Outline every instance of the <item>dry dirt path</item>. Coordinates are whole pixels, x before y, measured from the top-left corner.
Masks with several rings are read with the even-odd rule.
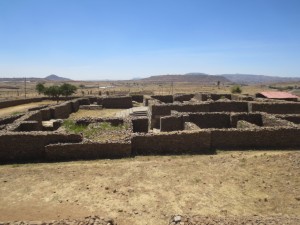
[[[172,215],[229,215],[249,216],[258,215],[266,216],[279,215],[299,216],[300,208],[300,151],[289,152],[285,151],[270,152],[222,152],[217,155],[209,156],[161,156],[141,157],[117,160],[105,160],[53,163],[4,165],[0,166],[0,221],[23,220],[50,220],[64,218],[82,218],[89,215],[98,215],[115,219],[119,225],[127,225],[166,224]]]
[[[16,113],[20,113],[24,112],[28,109],[31,108],[45,105],[50,104],[56,104],[56,101],[50,101],[46,100],[48,101],[35,102],[33,103],[23,104],[16,106],[4,108],[0,109],[0,117],[8,116],[13,114]]]

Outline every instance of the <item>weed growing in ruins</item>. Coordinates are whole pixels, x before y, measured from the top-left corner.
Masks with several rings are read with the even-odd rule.
[[[22,114],[22,112],[17,112],[19,111],[11,113],[11,115],[15,115]]]
[[[96,141],[115,140],[121,139],[126,137],[127,136],[126,132],[127,128],[126,126],[121,124],[116,126],[114,126],[110,123],[106,122],[94,123],[87,126],[88,125],[80,125],[76,124],[73,120],[65,120],[63,124],[63,126],[66,130],[68,132],[77,133],[75,134],[82,133],[85,138]]]
[[[63,127],[69,132],[80,133],[86,130],[87,126],[85,125],[79,125],[74,122],[75,121],[69,120],[65,120],[63,123]]]

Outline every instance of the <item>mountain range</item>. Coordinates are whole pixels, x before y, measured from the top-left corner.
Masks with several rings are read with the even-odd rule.
[[[266,84],[286,82],[300,82],[300,77],[286,77],[268,76],[264,75],[244,74],[229,74],[211,75],[203,73],[189,73],[181,75],[161,75],[151,76],[147,78],[142,78],[138,81],[151,82],[186,82],[209,83],[215,83],[219,81],[222,83],[226,83],[247,84],[247,85],[254,84]]]
[[[251,85],[252,84],[269,84],[273,83],[294,82],[300,82],[300,77],[282,77],[261,75],[247,74],[227,74],[211,75],[203,73],[189,73],[185,74],[157,75],[145,78],[141,78],[135,77],[130,81],[141,82],[183,82],[204,83],[206,84],[219,82],[224,83],[230,83]],[[35,82],[45,82],[49,81],[56,82],[69,82],[73,80],[56,75],[52,74],[43,78],[38,78],[32,77],[26,78],[26,81]],[[24,78],[0,78],[0,82],[24,82]]]

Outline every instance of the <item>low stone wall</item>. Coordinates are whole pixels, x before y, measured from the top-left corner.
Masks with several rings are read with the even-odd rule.
[[[244,101],[223,101],[219,100],[221,101],[210,102],[209,105],[209,111],[212,112],[248,112],[248,102]]]
[[[29,131],[30,127],[34,128],[35,132],[37,130],[42,130],[42,115],[40,111],[38,110],[36,111],[32,111],[27,113],[13,122],[13,123],[7,125],[6,128],[9,131]],[[35,121],[37,122],[36,125],[30,124],[31,123],[26,123],[26,121]]]
[[[144,99],[144,96],[142,95],[131,95],[132,99],[132,101],[135,101],[139,103],[143,103]]]
[[[47,109],[41,109],[40,111],[42,116],[42,120],[45,121],[52,119],[51,118],[51,109],[49,108],[45,108]]]
[[[194,123],[199,127],[202,129],[209,128],[229,128],[231,127],[230,118],[230,114],[228,113],[192,113],[187,115],[189,115],[189,121]]]
[[[70,143],[81,142],[83,138],[79,135],[71,134],[66,134],[50,132],[29,132],[31,133],[23,132],[0,132],[0,162],[15,161],[40,160],[44,159],[45,153],[45,146],[50,144],[59,143]]]
[[[126,108],[124,109],[131,108],[133,106],[132,103],[132,98],[129,96],[122,96],[118,97],[104,97],[102,100],[102,107],[105,108]]]
[[[47,145],[45,149],[46,155],[46,159],[49,160],[59,161],[60,160],[69,160],[92,159],[110,159],[127,157],[131,157],[131,143],[125,142],[121,143],[120,142],[116,143],[81,143],[55,144]]]
[[[13,115],[0,118],[0,125],[5,125],[13,122],[23,116],[25,115],[22,113],[21,114]]]
[[[160,118],[160,130],[163,132],[175,131],[182,130],[184,129],[184,125],[183,116],[165,116]]]
[[[149,124],[148,123],[148,117],[133,117],[131,123],[132,121],[132,129],[134,133],[147,133],[148,131]]]
[[[150,97],[158,100],[164,103],[173,103],[173,95],[153,95]]]
[[[24,104],[32,103],[33,102],[37,102],[45,100],[45,98],[30,98],[26,99],[21,99],[5,101],[0,102],[0,109],[3,108],[5,108],[19,105]]]
[[[296,124],[300,124],[300,115],[298,114],[289,114],[285,115],[276,115],[276,117],[292,122]]]
[[[237,127],[237,122],[240,120],[246,121],[250,123],[254,124],[258,126],[263,126],[262,116],[261,113],[231,113],[231,127]]]
[[[219,129],[221,130],[213,129],[211,131],[211,145],[212,149],[228,149],[232,150],[243,149],[275,149],[296,148],[300,148],[300,129],[294,128],[278,128],[272,128],[246,129]]]
[[[281,119],[273,115],[268,114],[264,114],[262,115],[263,125],[265,127],[275,127],[282,126],[297,127],[297,125],[287,120]]]
[[[183,102],[186,101],[190,101],[194,96],[194,94],[175,94],[173,97],[173,101]]]
[[[21,121],[17,129],[15,130],[20,131],[39,131],[43,130],[43,128],[41,122],[37,121]]]
[[[204,101],[211,100],[216,101],[222,99],[226,99],[231,100],[232,98],[231,94],[225,94],[227,93],[222,94],[210,93],[198,93],[194,95],[194,98],[200,101]]]
[[[282,102],[249,102],[249,112],[264,112],[272,114],[300,114],[300,103]]]
[[[101,105],[83,105],[79,107],[80,109],[89,110],[102,110],[103,109]]]
[[[79,105],[89,105],[90,103],[90,102],[89,98],[80,98],[76,100],[79,102]]]
[[[133,154],[142,155],[153,155],[176,154],[187,154],[191,153],[198,154],[205,154],[212,153],[210,146],[210,131],[204,130],[199,131],[189,131],[173,132],[154,134],[140,134],[132,136],[132,150]]]
[[[70,102],[66,102],[61,104],[50,108],[51,114],[51,118],[56,119],[63,119],[68,118],[71,113],[73,112],[72,109],[72,103]]]

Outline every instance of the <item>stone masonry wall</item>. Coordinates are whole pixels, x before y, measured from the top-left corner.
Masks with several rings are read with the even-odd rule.
[[[184,125],[183,116],[165,116],[160,118],[160,130],[163,132],[175,131],[182,130],[184,129]]]
[[[103,108],[131,108],[133,106],[132,103],[132,98],[129,96],[121,97],[121,96],[119,97],[106,97],[102,99],[102,104]]]
[[[249,112],[264,112],[272,114],[300,114],[300,103],[284,102],[249,102]]]
[[[210,131],[204,130],[199,131],[189,131],[173,132],[154,134],[144,134],[134,135],[132,138],[132,150],[133,154],[142,155],[149,155],[180,154],[184,154],[193,153],[202,154],[211,153],[210,144]]]
[[[55,144],[47,145],[45,149],[46,155],[46,159],[49,160],[59,161],[62,160],[77,160],[82,159],[80,160],[89,159],[105,159],[109,158],[111,159],[116,158],[131,157],[131,143],[125,142],[119,142],[117,143],[81,143]]]
[[[55,143],[62,143],[69,142],[67,143],[81,142],[83,138],[79,135],[71,134],[66,134],[50,132],[32,132],[28,133],[20,132],[0,132],[0,162],[12,161],[16,161],[37,160],[44,159],[45,150],[44,146]]]
[[[190,101],[194,96],[194,94],[175,94],[173,97],[173,101],[180,101],[178,102]]]
[[[276,115],[276,117],[286,120],[287,120],[296,124],[300,124],[300,114],[296,115],[298,114],[288,114],[284,115]]]
[[[164,103],[173,103],[173,95],[152,95],[151,97],[160,101]]]
[[[261,113],[231,113],[231,127],[237,127],[237,122],[240,120],[246,121],[250,123],[254,124],[258,126],[263,126],[262,117]]]
[[[299,148],[300,146],[300,129],[294,128],[285,128],[276,127],[272,128],[246,129],[221,129],[219,130],[215,129],[211,130],[211,149],[228,149],[232,150],[237,149],[262,149]]]
[[[131,123],[132,121],[132,128],[134,133],[140,132],[145,133],[149,132],[148,131],[149,124],[148,123],[148,117],[133,117]]]

